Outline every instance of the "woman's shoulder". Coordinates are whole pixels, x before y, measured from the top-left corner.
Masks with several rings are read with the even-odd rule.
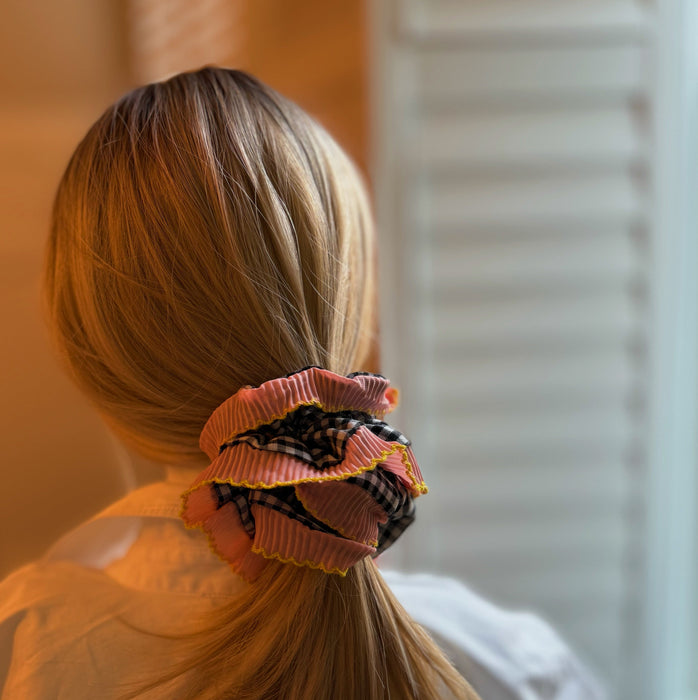
[[[157,632],[173,615],[172,607],[157,606],[159,597],[125,589],[101,571],[73,562],[42,559],[18,569],[0,583],[0,698],[84,697],[85,687],[94,691],[89,697],[114,698],[120,682],[125,679],[134,663],[155,647],[153,640],[123,622],[130,620],[147,626],[152,623]],[[181,615],[185,609],[181,607],[173,611]]]
[[[606,696],[598,682],[551,626],[537,616],[528,612],[506,610],[491,603],[456,579],[424,573],[410,574],[393,571],[382,571],[384,578],[397,598],[413,619],[427,629],[462,674],[466,676],[483,698],[497,698],[501,700],[533,700],[539,698],[564,698],[568,700],[599,700]]]
[[[102,572],[84,567],[73,562],[40,559],[16,570],[0,582],[0,656],[11,647],[20,626],[23,634],[30,633],[36,637],[51,634],[51,630],[68,629],[74,624],[78,624],[83,616],[105,614],[118,604],[118,591]]]
[[[44,559],[39,559],[17,569],[0,581],[0,621],[22,610],[60,599],[67,595],[74,594],[85,580],[89,580],[92,588],[100,579],[99,573],[68,561],[51,561]]]
[[[104,599],[100,594],[100,578],[98,573],[68,562],[50,562],[39,560],[17,569],[0,582],[0,694],[4,699],[3,690],[11,677],[16,678],[29,674],[29,666],[45,664],[49,659],[52,649],[58,647],[62,631],[68,629],[71,621],[77,622],[80,610],[100,608]]]

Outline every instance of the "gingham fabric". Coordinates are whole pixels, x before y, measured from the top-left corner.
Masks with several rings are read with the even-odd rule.
[[[232,502],[238,510],[242,525],[252,540],[255,535],[255,523],[250,507],[252,503],[280,512],[312,529],[343,537],[340,533],[308,513],[299,499],[294,486],[285,486],[266,489],[250,489],[223,483],[213,483],[211,487],[216,496],[218,509]],[[378,546],[372,556],[377,556],[389,547],[415,519],[415,508],[414,499],[405,489],[400,488],[395,477],[388,471],[375,469],[346,479],[347,483],[352,483],[364,489],[383,509],[388,517],[387,522],[379,526]],[[296,449],[292,444],[290,450]]]
[[[201,444],[213,462],[183,495],[182,516],[188,527],[201,527],[208,535],[212,548],[245,578],[253,581],[271,558],[341,574],[366,555],[377,556],[388,548],[415,519],[414,498],[427,491],[407,437],[383,420],[383,415],[394,407],[397,395],[384,376],[360,372],[343,377],[318,367],[310,367],[255,387],[245,387],[214,411],[202,433]]]
[[[306,462],[319,471],[343,461],[346,443],[362,425],[383,440],[410,446],[410,442],[404,435],[379,419],[372,417],[367,413],[358,411],[347,411],[327,413],[315,406],[303,406],[289,413],[284,417],[237,436],[221,445],[220,452],[244,441],[255,448],[285,453]]]

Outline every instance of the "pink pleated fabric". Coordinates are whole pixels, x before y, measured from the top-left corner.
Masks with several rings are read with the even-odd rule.
[[[321,470],[301,459],[286,453],[256,448],[244,442],[228,445],[237,436],[284,418],[301,407],[313,406],[325,413],[359,411],[380,420],[397,405],[397,393],[383,376],[359,373],[345,377],[320,368],[312,367],[282,378],[271,380],[257,387],[244,387],[215,410],[202,431],[200,445],[211,461],[182,496],[182,517],[187,527],[199,527],[207,534],[211,548],[239,574],[251,582],[261,573],[270,558],[344,575],[350,566],[376,551],[380,527],[388,521],[388,514],[368,492],[347,479],[371,470],[381,469],[391,473],[396,484],[413,498],[428,491],[410,446],[380,437],[363,425],[352,433],[345,444],[341,461]],[[276,510],[252,502],[249,508],[255,525],[253,537],[245,528],[236,505],[230,501],[221,506],[212,487],[214,483],[259,490],[293,486],[297,498],[308,513],[342,535],[316,530]]]

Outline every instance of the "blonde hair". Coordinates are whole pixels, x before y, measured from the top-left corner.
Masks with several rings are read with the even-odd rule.
[[[362,366],[371,343],[373,323],[374,231],[366,190],[353,164],[325,131],[294,104],[244,72],[208,67],[133,90],[107,109],[76,148],[57,190],[46,261],[45,299],[54,339],[71,375],[122,439],[148,458],[167,463],[204,466],[206,459],[198,445],[200,431],[214,409],[243,385],[256,385],[312,364],[343,374]],[[227,688],[235,698],[271,698],[282,685],[284,698],[435,698],[445,686],[460,699],[476,697],[432,641],[398,604],[369,559],[354,567],[346,579],[272,561],[265,576],[190,636],[190,663],[179,664],[173,674],[199,668],[197,697],[204,697],[204,688]]]

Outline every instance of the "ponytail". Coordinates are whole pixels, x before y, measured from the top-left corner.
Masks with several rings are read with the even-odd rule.
[[[256,385],[313,364],[343,375],[363,366],[372,343],[374,294],[373,223],[364,185],[353,164],[320,126],[287,99],[240,71],[209,67],[131,91],[105,112],[79,144],[60,183],[54,205],[45,272],[46,309],[55,344],[71,376],[122,440],[146,457],[167,464],[205,467],[208,460],[199,448],[199,435],[213,410],[246,384]],[[400,606],[370,559],[362,559],[344,577],[273,561],[236,599],[181,634],[171,635],[183,653],[165,677],[144,680],[137,693],[185,673],[188,697],[306,700],[363,700],[456,697],[477,697],[433,642]]]
[[[225,606],[212,612],[208,620],[201,620],[197,629],[188,633],[164,636],[182,645],[178,652],[185,660],[159,678],[140,684],[119,699],[130,700],[186,673],[187,681],[176,689],[189,699],[218,700],[223,697],[239,700],[380,700],[477,700],[477,696],[420,625],[414,622],[396,599],[370,557],[351,568],[345,577],[271,561],[258,580]]]

